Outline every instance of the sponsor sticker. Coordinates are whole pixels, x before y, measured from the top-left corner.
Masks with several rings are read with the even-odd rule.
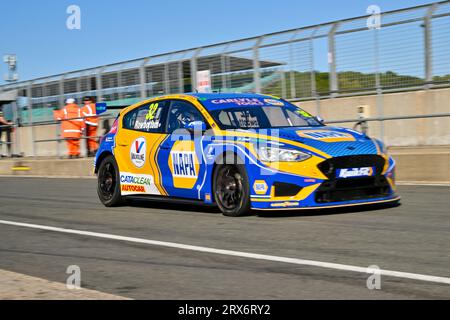
[[[253,188],[256,194],[260,195],[264,195],[266,194],[268,190],[268,186],[266,182],[263,180],[258,180],[254,182]]]
[[[151,175],[138,175],[133,173],[125,172],[120,172],[120,178],[121,194],[123,195],[144,194],[148,194],[159,195],[160,193],[157,187],[156,188],[154,177]]]
[[[216,105],[223,104],[235,104],[239,106],[263,106],[264,104],[263,102],[258,99],[254,98],[230,98],[228,99],[217,99],[211,100],[211,103]]]
[[[337,169],[337,177],[345,179],[349,178],[366,177],[370,177],[374,175],[375,171],[373,167],[363,167],[361,168],[353,168]]]
[[[174,177],[189,178],[197,178],[198,176],[194,159],[195,159],[195,153],[190,151],[175,151],[171,153],[173,175]]]
[[[293,207],[297,207],[301,204],[298,202],[285,202],[281,203],[273,203],[272,202],[271,207],[276,208],[284,208]]]
[[[139,193],[146,193],[145,187],[141,185],[121,185],[121,190],[122,192]]]
[[[130,151],[130,158],[132,162],[137,168],[141,168],[144,166],[146,159],[146,142],[145,138],[138,138],[132,143]]]
[[[296,110],[296,113],[306,118],[312,118],[313,116],[304,110],[300,109]]]
[[[271,99],[264,99],[264,102],[267,104],[275,106],[283,106],[285,105],[284,102],[280,101],[281,100]]]
[[[302,130],[297,132],[297,133],[300,137],[317,140],[325,142],[334,142],[351,141],[355,141],[355,139],[352,135],[348,133],[335,131],[325,130]]]

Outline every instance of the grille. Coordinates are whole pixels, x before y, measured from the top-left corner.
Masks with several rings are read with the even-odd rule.
[[[336,169],[354,168],[367,167],[375,167],[377,175],[380,175],[382,171],[385,164],[385,160],[383,157],[376,155],[360,155],[356,156],[349,156],[332,158],[327,160],[323,162],[318,166],[321,171],[330,179],[335,179]]]
[[[383,197],[390,195],[390,186],[386,178],[381,175],[383,168],[385,164],[385,160],[380,156],[372,155],[364,155],[360,156],[353,156],[333,158],[326,161],[320,164],[319,168],[330,180],[324,182],[316,192],[316,203],[325,203],[367,199]],[[362,167],[375,167],[375,176],[371,177],[352,178],[342,179],[336,179],[336,173],[337,169],[354,168],[359,168]]]
[[[285,197],[294,196],[298,194],[302,189],[303,188],[299,186],[294,184],[276,182],[272,185],[275,187],[275,197]]]

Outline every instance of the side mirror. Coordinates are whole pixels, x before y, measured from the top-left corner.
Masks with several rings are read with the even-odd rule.
[[[206,124],[202,121],[194,121],[189,123],[188,123],[185,128],[186,129],[189,131],[194,132],[199,131],[203,132],[206,131]]]
[[[319,116],[317,116],[315,117],[318,122],[322,124],[325,124],[325,120]]]

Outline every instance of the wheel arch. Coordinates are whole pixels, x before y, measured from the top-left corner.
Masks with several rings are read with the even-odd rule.
[[[111,155],[112,157],[113,155],[113,153],[109,151],[103,151],[99,156],[96,161],[95,165],[95,169],[94,173],[97,174],[100,166],[104,159]]]

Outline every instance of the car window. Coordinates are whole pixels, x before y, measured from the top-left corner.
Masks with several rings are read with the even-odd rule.
[[[142,106],[130,112],[124,116],[123,125],[125,129],[154,133],[162,132],[165,116],[167,109],[167,101],[159,101],[157,102],[149,103]]]
[[[186,128],[186,125],[191,122],[200,121],[204,121],[204,119],[200,112],[195,106],[188,102],[179,100],[172,100],[168,118],[167,131],[168,133],[172,133],[176,130]]]

